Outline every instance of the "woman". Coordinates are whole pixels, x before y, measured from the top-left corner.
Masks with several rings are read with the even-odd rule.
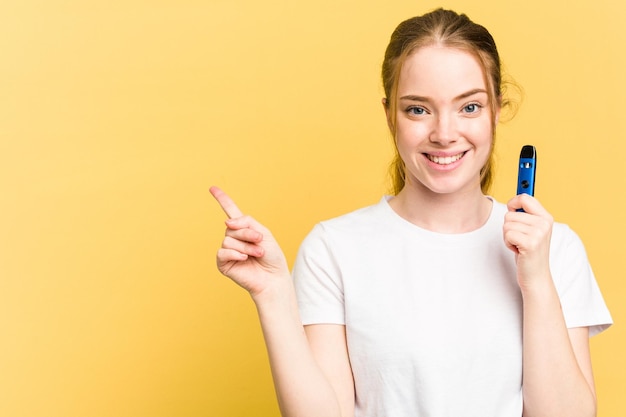
[[[396,192],[376,204],[317,225],[302,244],[291,279],[283,254],[267,229],[242,213],[219,188],[210,190],[228,215],[226,236],[217,256],[219,270],[249,291],[257,306],[265,338],[281,411],[284,416],[595,416],[596,403],[588,339],[612,323],[592,273],[580,240],[566,225],[556,223],[536,199],[527,195],[515,196],[504,206],[486,195],[491,181],[495,127],[503,104],[499,56],[489,31],[455,12],[440,9],[401,23],[392,35],[383,64],[384,110],[397,150],[393,171]]]

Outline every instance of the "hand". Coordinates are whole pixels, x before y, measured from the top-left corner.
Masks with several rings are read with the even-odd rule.
[[[249,216],[245,216],[230,197],[218,187],[211,187],[210,191],[229,218],[225,221],[227,227],[222,245],[217,254],[217,265],[220,272],[227,276],[250,293],[254,298],[276,282],[286,277],[291,278],[284,254],[268,229],[263,226]]]
[[[550,277],[549,256],[550,244],[553,222],[553,218],[534,197],[526,194],[520,194],[509,201],[507,205],[509,211],[505,216],[503,234],[505,243],[516,255],[518,282],[522,290],[543,277]],[[517,212],[521,207],[524,212]]]

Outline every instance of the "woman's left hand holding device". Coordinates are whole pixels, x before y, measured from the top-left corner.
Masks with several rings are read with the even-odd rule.
[[[531,287],[546,285],[546,279],[551,279],[549,261],[550,245],[553,223],[552,217],[536,198],[526,194],[520,194],[513,198],[507,203],[508,211],[505,217],[503,233],[505,244],[516,254],[517,272],[518,283],[523,292]],[[524,211],[516,211],[521,208]]]

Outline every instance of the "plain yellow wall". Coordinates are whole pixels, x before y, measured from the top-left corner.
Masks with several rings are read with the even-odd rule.
[[[525,90],[525,99],[516,118],[498,128],[499,169],[493,195],[506,202],[515,189],[516,160],[521,144],[536,144],[539,154],[537,196],[558,220],[568,223],[582,236],[601,287],[617,325],[591,341],[602,417],[624,417],[626,384],[624,284],[626,220],[626,163],[625,83],[626,5],[618,0],[555,2],[536,0],[516,2],[318,0],[314,2],[231,0],[117,0],[105,2],[73,0],[22,0],[0,4],[0,415],[10,417],[102,416],[131,417],[188,416],[278,416],[265,353],[253,305],[245,293],[215,271],[214,254],[222,238],[224,216],[207,191],[211,184],[221,185],[246,210],[271,227],[292,262],[300,241],[316,222],[377,201],[387,189],[386,168],[392,151],[380,103],[379,67],[389,35],[399,21],[441,5],[463,11],[492,30],[507,70]]]

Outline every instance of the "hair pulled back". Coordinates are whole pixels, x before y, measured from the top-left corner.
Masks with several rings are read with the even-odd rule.
[[[397,92],[402,65],[413,52],[420,48],[434,45],[459,49],[467,52],[475,56],[482,68],[487,88],[492,117],[492,129],[494,136],[492,140],[492,150],[487,162],[481,171],[481,190],[487,194],[493,179],[493,148],[495,137],[496,111],[502,104],[502,81],[500,60],[494,39],[486,28],[473,22],[465,15],[450,10],[438,9],[424,15],[411,18],[400,23],[392,34],[386,50],[382,68],[382,79],[385,96],[385,101],[390,117],[389,121],[391,132],[395,140],[396,130]],[[397,150],[390,168],[394,195],[398,193],[405,185],[405,166]]]

